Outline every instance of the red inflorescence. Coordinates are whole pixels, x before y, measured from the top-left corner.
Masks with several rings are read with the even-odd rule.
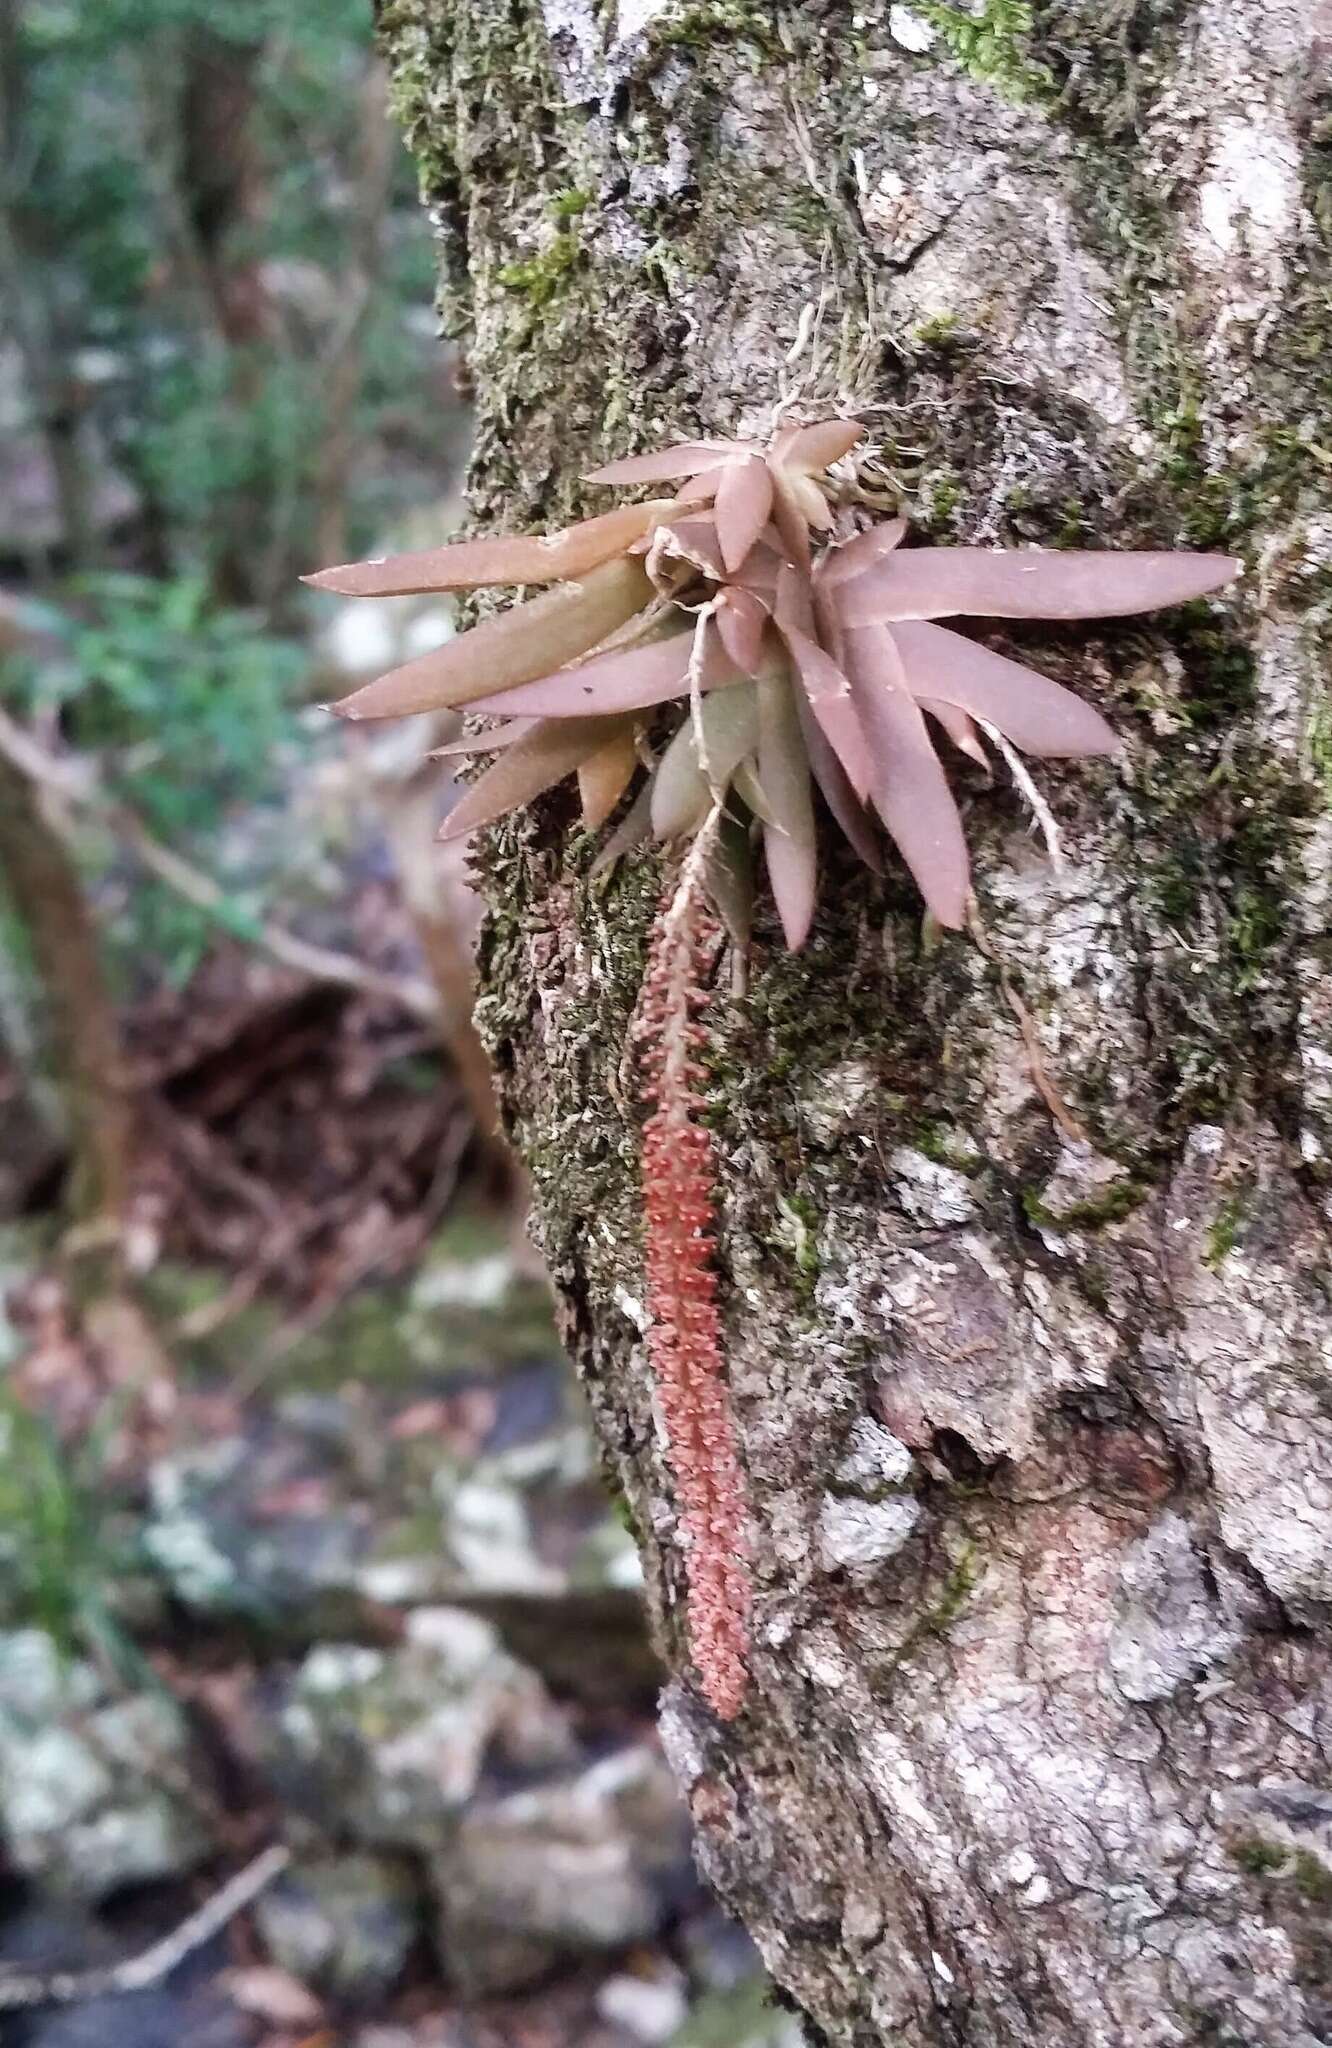
[[[696,1018],[707,997],[703,979],[718,936],[696,877],[688,873],[661,913],[654,935],[637,1030],[647,1098],[655,1105],[644,1134],[643,1163],[648,1304],[652,1317],[649,1348],[679,1501],[689,1590],[688,1613],[691,1648],[706,1697],[721,1718],[732,1719],[740,1710],[747,1682],[750,1596],[746,1492],[725,1379],[713,1255],[712,1212],[714,1165],[710,1136],[701,1121],[696,1048],[703,1031]]]

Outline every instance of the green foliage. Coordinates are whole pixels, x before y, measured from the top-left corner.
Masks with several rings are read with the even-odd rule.
[[[1048,68],[1030,59],[1024,43],[1033,26],[1032,9],[1027,0],[986,0],[977,13],[945,0],[912,0],[911,11],[935,31],[947,52],[971,74],[1012,99],[1030,99],[1050,91],[1053,82]]]
[[[1233,1861],[1249,1875],[1261,1877],[1283,1868],[1287,1862],[1289,1852],[1284,1845],[1253,1837],[1237,1842],[1231,1852]]]
[[[82,608],[71,628],[68,665],[56,669],[50,683],[69,712],[72,734],[79,745],[104,751],[115,782],[150,824],[164,833],[211,833],[222,821],[229,805],[259,798],[273,789],[272,759],[280,750],[294,746],[291,709],[308,660],[298,645],[263,631],[249,613],[214,607],[201,577],[164,582],[124,574],[80,578],[69,594]]]
[[[200,575],[163,582],[127,574],[104,574],[71,580],[62,612],[49,611],[58,645],[38,664],[13,660],[0,677],[0,697],[25,714],[58,711],[68,737],[79,751],[96,754],[107,791],[130,806],[154,837],[217,873],[230,822],[242,808],[273,804],[281,794],[281,768],[298,757],[304,735],[295,715],[309,660],[297,644],[266,631],[252,613],[215,606]],[[156,958],[172,981],[187,979],[219,925],[243,939],[252,935],[259,905],[250,891],[205,913],[151,878],[136,878],[128,912],[111,929],[129,959]]]
[[[1246,1191],[1241,1190],[1226,1197],[1209,1227],[1203,1263],[1214,1271],[1218,1269],[1237,1242],[1247,1208]]]
[[[499,273],[500,282],[508,289],[523,294],[535,308],[547,305],[554,296],[566,275],[577,263],[582,248],[576,232],[567,231],[557,234],[543,249],[530,259],[503,267]]]
[[[4,1587],[3,1616],[12,1625],[42,1627],[67,1653],[94,1650],[123,1663],[129,1647],[115,1610],[117,1582],[139,1562],[133,1540],[110,1503],[105,1469],[107,1444],[121,1419],[114,1403],[78,1452],[63,1451],[49,1423],[0,1388],[0,1584]]]
[[[1058,1212],[1051,1211],[1033,1188],[1022,1189],[1021,1199],[1024,1212],[1033,1224],[1063,1232],[1072,1230],[1092,1231],[1123,1220],[1142,1204],[1150,1192],[1148,1187],[1131,1177],[1114,1180],[1099,1196],[1070,1204],[1068,1208]]]
[[[247,587],[269,602],[286,594],[297,570],[313,560],[316,483],[337,391],[327,363],[345,319],[348,246],[359,234],[362,83],[370,35],[369,10],[358,0],[329,0],[315,11],[291,7],[290,0],[241,0],[220,10],[204,0],[33,0],[17,13],[16,52],[22,111],[15,210],[22,238],[24,296],[46,298],[53,337],[82,386],[90,424],[143,496],[172,568],[218,574],[243,555]],[[272,301],[267,333],[251,343],[228,340],[211,303],[203,225],[210,195],[190,190],[181,160],[190,72],[217,44],[236,51],[250,79],[244,138],[260,201],[222,240],[223,261],[253,265]],[[373,445],[385,424],[423,467],[433,455],[429,414],[417,401],[428,375],[428,335],[403,321],[406,305],[428,306],[432,288],[428,229],[416,205],[410,163],[399,149],[381,251],[382,284],[369,305],[360,342],[364,372],[351,426],[355,446]],[[353,501],[353,539],[360,540],[422,473],[409,464]]]

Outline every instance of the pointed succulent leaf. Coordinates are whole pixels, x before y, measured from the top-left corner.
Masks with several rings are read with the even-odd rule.
[[[684,443],[611,462],[585,475],[584,481],[592,483],[626,485],[693,476],[749,455],[750,443],[726,440],[706,440]]]
[[[869,790],[870,761],[861,721],[845,674],[812,636],[813,621],[809,593],[797,571],[786,569],[779,583],[775,614],[777,626],[786,642],[802,690],[850,782],[856,796],[862,804]]]
[[[653,779],[652,822],[655,836],[664,842],[695,829],[712,805],[714,790],[723,791],[730,782],[738,763],[755,752],[759,735],[757,694],[752,684],[712,692],[700,701],[698,720],[702,727],[705,762],[699,758],[698,733],[691,707],[659,763]]]
[[[783,474],[798,513],[807,526],[817,531],[828,531],[833,523],[833,516],[824,493],[809,475],[796,471],[785,470]]]
[[[773,476],[768,464],[755,454],[730,465],[721,472],[715,499],[716,529],[724,566],[729,574],[738,571],[766,525],[773,507]]]
[[[542,721],[528,736],[506,751],[464,794],[445,820],[438,836],[444,840],[456,839],[523,806],[581,766],[615,734],[619,721],[611,718]]]
[[[772,462],[786,468],[812,473],[822,471],[846,454],[863,437],[866,430],[862,422],[849,419],[833,419],[798,428],[787,429],[776,438],[771,453]]]
[[[764,630],[768,616],[767,608],[755,593],[736,584],[723,589],[715,617],[718,633],[725,651],[737,668],[747,675],[755,675],[760,664]]]
[[[764,852],[770,880],[789,950],[800,950],[808,936],[817,894],[817,849],[808,760],[792,683],[785,674],[762,678],[758,684],[759,720],[758,778],[770,806],[773,821],[764,825]]]
[[[833,817],[851,846],[865,864],[875,873],[882,873],[882,858],[871,822],[837,755],[817,719],[805,691],[797,687],[795,697],[811,771]]]
[[[691,628],[645,644],[608,653],[512,690],[474,699],[477,708],[521,715],[572,717],[639,710],[686,694],[694,633]],[[704,691],[739,681],[739,674],[714,634],[707,635],[701,680]]]
[[[633,850],[648,840],[651,832],[651,784],[646,782],[633,801],[621,822],[610,834],[594,861],[590,872],[593,877],[599,875],[625,854]]]
[[[352,720],[402,716],[418,712],[486,703],[488,709],[506,692],[587,653],[652,600],[652,586],[640,562],[619,557],[590,571],[580,582],[567,584],[485,621],[441,647],[369,683],[333,707],[339,715]],[[501,714],[520,708],[500,703]]]
[[[741,569],[726,579],[727,589],[744,589],[759,597],[767,610],[772,611],[779,575],[785,564],[780,538],[773,526],[769,525],[751,549]]]
[[[480,733],[462,736],[430,750],[426,759],[443,759],[504,750],[531,731],[535,721],[531,719],[515,718],[495,725]]]
[[[868,570],[880,567],[885,557],[891,556],[899,547],[908,527],[904,517],[878,522],[843,544],[829,549],[818,566],[817,575],[821,589],[832,591]]]
[[[911,621],[865,631],[890,632],[913,695],[955,706],[998,727],[1018,749],[1038,756],[1076,758],[1116,752],[1121,744],[1113,730],[1095,710],[1075,694],[1042,675],[948,629],[922,621]]]
[[[721,819],[717,833],[708,851],[706,866],[706,886],[714,907],[722,919],[731,942],[741,953],[748,948],[752,932],[754,893],[753,857],[749,832],[744,823],[728,814]]]
[[[745,759],[735,770],[732,780],[733,791],[764,826],[775,825],[776,819],[771,803],[759,779],[753,759]]]
[[[872,564],[841,590],[838,602],[847,625],[965,614],[995,617],[1073,619],[1131,615],[1197,598],[1220,587],[1238,573],[1242,564],[1226,555],[1141,551],[987,550],[921,548],[898,551],[885,562]]]
[[[724,573],[724,562],[715,518],[710,512],[664,523],[657,531],[662,538],[661,547],[667,558],[673,555],[690,563],[715,580],[721,580]]]
[[[860,708],[843,673],[823,650],[792,627],[785,634],[799,681],[814,714],[860,802],[864,802],[872,782],[871,757]]]
[[[590,831],[599,827],[613,811],[629,785],[639,765],[634,739],[633,721],[626,719],[620,729],[579,766],[578,773],[583,825]]]
[[[677,507],[686,508],[709,503],[715,498],[724,465],[705,470],[680,483],[674,494],[674,502]]]
[[[933,699],[918,696],[917,700],[922,710],[941,727],[956,748],[965,754],[989,774],[990,764],[976,728],[971,718],[956,706]]]
[[[783,467],[777,466],[772,473],[773,494],[772,517],[785,558],[798,569],[808,572],[811,559],[808,525],[794,492],[791,478]]]
[[[350,596],[417,594],[490,585],[545,584],[577,578],[626,549],[673,508],[673,500],[657,500],[646,504],[625,506],[549,536],[488,536],[437,548],[372,559],[316,572],[301,579],[312,587]]]
[[[844,637],[850,682],[872,753],[873,772],[871,792],[876,809],[939,923],[954,930],[964,925],[970,884],[969,861],[958,810],[920,711],[909,692],[901,665],[886,627],[872,627],[847,632]]]

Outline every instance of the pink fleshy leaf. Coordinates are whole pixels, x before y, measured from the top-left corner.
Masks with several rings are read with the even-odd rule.
[[[743,457],[749,453],[751,444],[737,441],[715,440],[682,443],[666,448],[614,461],[586,474],[583,480],[591,483],[627,485],[694,476]]]
[[[651,799],[651,783],[646,783],[634,799],[621,823],[613,829],[591,866],[590,874],[595,877],[624,855],[647,841],[651,831],[650,803]]]
[[[704,471],[681,483],[675,493],[674,501],[677,506],[684,508],[710,503],[715,497],[724,465]]]
[[[664,522],[657,532],[663,536],[666,554],[676,554],[697,567],[714,580],[720,580],[724,573],[724,564],[716,520],[712,514],[706,513]]]
[[[813,636],[813,618],[808,587],[797,571],[787,567],[779,580],[774,617],[791,656],[802,690],[839,761],[859,802],[864,803],[871,782],[869,753],[859,715],[845,674]]]
[[[630,784],[639,766],[631,720],[624,720],[618,730],[577,768],[583,824],[587,830],[595,830],[609,817]]]
[[[811,559],[808,524],[801,511],[792,486],[792,481],[784,469],[779,466],[772,470],[773,499],[772,516],[784,556],[796,568],[808,573]]]
[[[956,748],[965,754],[989,774],[990,763],[972,719],[956,706],[933,699],[918,696],[917,701],[921,709],[941,727]]]
[[[440,840],[457,839],[523,806],[573,772],[616,735],[621,723],[615,717],[544,721],[505,753],[467,790],[444,821],[439,833]]]
[[[494,726],[483,732],[458,738],[430,750],[425,758],[432,759],[451,758],[507,749],[532,730],[535,721],[527,718],[515,718]]]
[[[663,842],[686,834],[702,822],[713,802],[713,789],[725,790],[740,762],[756,750],[759,734],[757,693],[751,685],[711,693],[702,700],[700,712],[706,768],[700,759],[695,718],[690,708],[654,772],[651,813],[654,835]]]
[[[878,566],[899,548],[907,530],[907,522],[903,517],[877,523],[841,545],[829,549],[820,562],[817,573],[821,588],[831,590]]]
[[[992,617],[1074,619],[1131,615],[1201,597],[1233,578],[1243,566],[1232,557],[1182,552],[940,549],[924,548],[898,551],[887,562],[874,563],[839,592],[839,605],[847,626],[965,614]]]
[[[882,872],[882,857],[870,820],[838,757],[819,724],[805,690],[797,688],[794,694],[811,771],[833,817],[847,840],[864,864],[877,874]]]
[[[571,717],[641,710],[686,693],[693,640],[692,628],[656,641],[607,653],[511,690],[473,700],[477,708],[506,714]],[[706,690],[739,680],[739,674],[714,634],[707,634],[701,686]]]
[[[809,767],[792,684],[787,676],[767,676],[758,683],[759,719],[758,778],[771,810],[773,822],[764,825],[764,850],[769,876],[789,950],[796,951],[804,945],[812,921],[817,891],[817,850]]]
[[[745,589],[760,597],[767,610],[772,611],[778,579],[784,564],[780,540],[775,528],[769,525],[751,549],[739,571],[728,580],[728,587]]]
[[[781,473],[799,515],[810,529],[821,532],[830,530],[833,524],[833,516],[826,497],[810,475],[797,470],[782,468]]]
[[[864,630],[890,632],[913,695],[955,706],[998,727],[1018,749],[1037,756],[1075,758],[1116,752],[1121,744],[1113,730],[1093,708],[1069,690],[1042,675],[948,629],[920,620]]]
[[[638,561],[618,557],[588,572],[581,582],[567,584],[487,620],[439,648],[367,684],[333,707],[340,716],[353,720],[390,717],[483,703],[492,710],[505,692],[587,653],[628,621],[652,599],[652,585]],[[500,702],[501,715],[519,709]]]
[[[760,664],[763,635],[768,616],[767,608],[753,592],[739,586],[729,586],[722,592],[718,608],[714,615],[719,636],[727,655],[741,672],[750,676],[755,674]]]
[[[937,920],[947,928],[964,926],[970,885],[969,858],[956,804],[920,711],[907,687],[901,664],[886,628],[871,627],[844,633],[848,675],[873,758],[872,801]]]
[[[859,801],[863,802],[869,792],[872,776],[870,755],[860,711],[844,674],[821,648],[793,627],[786,627],[784,634],[802,689],[819,724],[843,768]]]
[[[766,525],[773,507],[773,477],[767,463],[757,456],[750,456],[722,469],[715,498],[716,529],[725,568],[730,574],[738,571]]]
[[[771,460],[777,465],[810,473],[822,471],[846,454],[864,435],[866,430],[862,422],[848,419],[822,421],[809,426],[786,430],[777,436],[771,451]]]
[[[417,594],[490,585],[545,584],[577,578],[626,549],[672,508],[672,500],[657,500],[643,505],[621,506],[605,514],[549,536],[499,536],[478,538],[435,549],[408,552],[317,571],[301,579],[312,587],[350,596]]]

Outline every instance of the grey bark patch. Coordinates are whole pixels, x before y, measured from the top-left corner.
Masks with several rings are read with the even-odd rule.
[[[871,1574],[903,1547],[920,1518],[919,1504],[909,1497],[873,1502],[825,1498],[819,1518],[819,1560],[826,1571],[847,1570],[853,1578]]]
[[[1126,1554],[1121,1567],[1119,1610],[1109,1645],[1108,1660],[1119,1690],[1129,1699],[1143,1701],[1167,1698],[1185,1681],[1199,1678],[1238,1646],[1240,1633],[1222,1622],[1215,1593],[1211,1591],[1187,1522],[1174,1513],[1164,1513]]]

